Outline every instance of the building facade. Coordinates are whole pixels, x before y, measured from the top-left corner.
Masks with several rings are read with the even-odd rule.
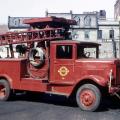
[[[83,40],[88,41],[109,41],[113,39],[117,41],[119,38],[119,21],[112,19],[110,20],[106,19],[106,12],[103,10],[99,11],[101,12],[85,12],[82,14],[73,14],[71,10],[70,13],[50,13],[46,12],[46,16],[51,16],[62,17],[75,20],[77,21],[77,25],[76,26],[72,26],[72,37],[73,39],[83,41]]]
[[[92,12],[92,13],[75,14],[72,13],[72,12],[71,10],[70,13],[48,13],[47,11],[46,16],[50,16],[63,17],[68,19],[72,19],[77,21],[77,25],[76,26],[72,26],[72,39],[79,40],[84,41],[82,40],[90,41],[88,40],[92,41],[97,40],[97,33],[98,25],[97,18],[97,14]]]
[[[104,57],[108,58],[109,56],[109,58],[114,57],[114,56],[119,57],[120,53],[119,48],[120,48],[119,33],[120,32],[119,29],[119,22],[116,20],[110,20],[106,19],[108,20],[98,20],[98,27],[99,25],[98,34],[98,41],[102,44],[101,47],[101,55],[104,59]]]
[[[72,28],[71,34],[72,32],[72,38],[73,40],[84,41],[93,41],[98,42],[102,44],[100,53],[101,57],[106,58],[104,57],[110,58],[115,56],[114,54],[118,57],[120,52],[119,50],[120,46],[120,42],[119,40],[120,34],[119,36],[120,30],[119,21],[113,19],[111,20],[106,19],[106,12],[103,10],[99,11],[101,12],[85,12],[82,14],[73,14],[71,10],[70,13],[50,13],[46,12],[46,16],[51,16],[62,17],[75,20],[77,21],[77,24],[78,25],[70,27]],[[113,52],[117,52],[115,53]]]
[[[114,6],[114,17],[115,19],[119,19],[120,15],[120,0],[117,0]]]
[[[116,41],[120,40],[119,39],[119,22],[116,20],[111,20],[105,19],[107,20],[98,20],[98,40],[107,41],[111,41],[113,39]]]

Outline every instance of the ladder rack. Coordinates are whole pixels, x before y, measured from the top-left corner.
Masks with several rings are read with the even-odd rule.
[[[14,44],[27,43],[36,42],[43,41],[47,41],[59,39],[64,39],[64,32],[63,34],[64,29],[62,28],[44,28],[46,29],[34,30],[30,30],[18,32],[9,32],[5,34],[0,35],[0,46]]]

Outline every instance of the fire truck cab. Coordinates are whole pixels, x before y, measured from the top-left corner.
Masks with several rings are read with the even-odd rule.
[[[120,89],[120,59],[99,59],[99,48],[100,44],[93,42],[86,42],[71,40],[67,40],[68,36],[68,27],[64,27],[65,29],[56,28],[58,21],[59,27],[68,25],[72,24],[72,26],[75,22],[67,21],[63,18],[61,24],[61,19],[57,18],[52,18],[42,19],[44,18],[40,19],[42,22],[42,27],[45,26],[46,22],[50,22],[49,26],[54,24],[54,28],[46,27],[42,28],[43,30],[38,31],[30,30],[26,32],[16,33],[11,33],[4,35],[0,36],[2,45],[10,45],[11,54],[11,58],[1,58],[0,61],[0,101],[5,101],[9,98],[12,91],[20,90],[23,91],[33,91],[46,93],[50,93],[64,95],[68,97],[74,95],[77,103],[79,107],[83,110],[91,111],[95,111],[99,106],[101,102],[102,98],[102,94],[105,92],[111,94],[119,93]],[[22,44],[26,42],[27,49],[24,57],[14,58],[13,51],[11,44]],[[27,21],[30,25],[30,22],[35,25],[38,21],[38,19],[33,19]],[[41,29],[41,24],[38,25]],[[65,34],[67,37],[65,38]],[[52,22],[51,24],[50,19]],[[44,25],[43,23],[44,20]]]

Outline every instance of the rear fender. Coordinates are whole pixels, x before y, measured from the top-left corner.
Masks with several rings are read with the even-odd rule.
[[[8,81],[8,82],[10,86],[11,89],[12,87],[12,80],[8,75],[4,74],[0,74],[0,79],[6,79],[4,80]]]

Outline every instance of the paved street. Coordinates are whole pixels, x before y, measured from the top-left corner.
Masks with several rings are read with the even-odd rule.
[[[43,95],[35,96],[34,94],[33,98],[25,95],[17,95],[17,96],[12,99],[12,100],[5,102],[0,102],[0,120],[120,120],[120,105],[117,100],[109,99],[107,102],[103,103],[104,108],[103,106],[98,112],[84,112],[80,110],[79,109],[75,104],[71,105],[72,104],[68,103],[66,98],[64,97],[52,95],[53,96],[47,95]]]

